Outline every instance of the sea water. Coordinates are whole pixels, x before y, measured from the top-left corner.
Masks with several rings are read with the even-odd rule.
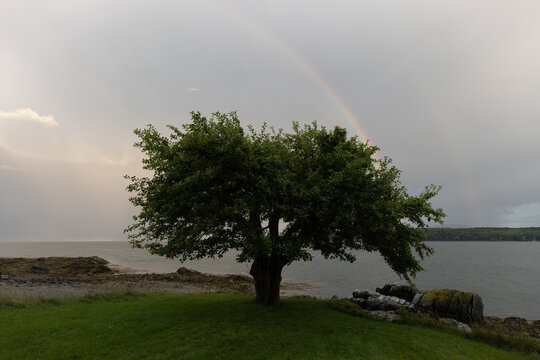
[[[540,318],[540,242],[429,242],[428,245],[434,248],[435,253],[421,262],[425,270],[419,273],[414,281],[419,289],[440,289],[447,288],[474,292],[480,294],[484,303],[484,314],[498,316],[517,316],[535,320]],[[240,264],[236,262],[234,253],[226,254],[222,259],[206,259],[181,263],[177,260],[152,255],[142,249],[134,249],[125,241],[74,241],[72,242],[0,242],[0,257],[92,256],[99,256],[118,266],[122,269],[137,272],[149,272],[164,273],[176,271],[178,267],[183,266],[207,273],[249,273],[249,264]],[[336,260],[328,260],[315,253],[312,262],[296,262],[283,269],[283,281],[307,283],[314,287],[306,290],[309,294],[321,297],[348,297],[356,288],[373,290],[387,283],[402,282],[377,253],[355,252],[357,259],[355,263],[349,263]]]

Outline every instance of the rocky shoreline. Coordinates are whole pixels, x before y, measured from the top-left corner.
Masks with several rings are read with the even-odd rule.
[[[250,294],[254,293],[253,281],[251,277],[243,275],[219,275],[202,273],[181,267],[177,272],[161,274],[151,273],[126,273],[115,269],[104,259],[97,257],[44,257],[42,258],[0,258],[0,294],[6,296],[24,297],[29,296],[56,297],[67,297],[120,291],[155,292],[170,292],[174,293],[203,292],[236,291]],[[304,284],[292,284],[284,283],[283,288],[284,295],[293,295],[310,286]]]
[[[519,336],[524,335],[540,340],[540,320],[531,320],[515,317],[502,318],[483,315],[483,302],[481,297],[477,294],[450,289],[425,290],[421,291],[412,286],[396,284],[386,284],[382,288],[378,288],[374,291],[366,290],[355,290],[349,300],[363,310],[368,312],[372,315],[386,320],[393,321],[400,318],[403,311],[427,315],[439,321],[455,327],[462,331],[468,332],[472,331],[469,325],[475,325],[499,333],[512,336]]]

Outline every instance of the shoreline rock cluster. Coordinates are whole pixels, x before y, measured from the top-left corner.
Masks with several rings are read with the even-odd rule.
[[[91,292],[109,291],[115,287],[120,290],[127,289],[156,291],[183,290],[218,291],[231,290],[248,293],[252,292],[253,282],[250,277],[242,275],[222,275],[206,274],[193,270],[181,268],[175,273],[123,273],[109,267],[109,263],[104,259],[97,257],[43,257],[41,258],[0,258],[0,284],[2,288],[22,291],[27,287],[32,294],[40,287],[44,295],[53,294],[61,294],[77,288],[74,293],[78,294],[86,288]]]
[[[395,285],[385,285],[385,287],[376,289],[376,291],[364,290],[355,290],[350,301],[365,309],[372,310],[381,310],[396,311],[405,308],[409,310],[415,310],[415,305],[413,302],[418,291],[410,286],[410,289],[405,289],[405,286]]]
[[[409,285],[387,284],[381,288],[377,288],[375,292],[367,290],[355,290],[350,301],[355,303],[362,308],[373,311],[376,310],[397,311],[403,308],[413,312],[417,311],[429,314],[441,318],[449,318],[464,323],[470,324],[483,322],[483,303],[481,297],[477,294],[455,290],[446,289],[440,290],[427,290],[421,291]]]
[[[366,290],[355,290],[348,300],[374,316],[392,321],[400,318],[399,312],[404,309],[410,312],[416,312],[426,314],[442,322],[453,326],[462,331],[471,332],[470,325],[475,324],[487,329],[508,335],[515,336],[526,334],[536,339],[540,339],[540,320],[533,321],[515,317],[501,318],[483,315],[483,303],[481,298],[478,294],[449,289],[419,290],[412,286],[395,284],[387,284],[380,288],[376,288],[376,291]]]
[[[119,272],[110,268],[107,260],[95,256],[90,257],[51,257],[29,258],[0,258],[0,276],[44,278],[55,278],[59,279],[72,278],[82,278],[86,277],[93,278],[97,276],[115,274]]]
[[[0,294],[20,296],[68,297],[89,294],[119,291],[156,292],[170,292],[174,293],[234,291],[249,294],[254,292],[253,280],[250,276],[233,274],[207,274],[182,267],[173,273],[131,273],[121,272],[115,269],[104,259],[97,257],[44,257],[40,258],[0,258]],[[281,288],[285,294],[296,294],[311,287],[306,284],[298,284],[284,283]]]
[[[491,316],[485,316],[484,321],[484,327],[490,330],[512,336],[519,336],[524,333],[532,337],[540,340],[540,320],[529,320],[522,318],[516,317],[512,317],[502,318]]]

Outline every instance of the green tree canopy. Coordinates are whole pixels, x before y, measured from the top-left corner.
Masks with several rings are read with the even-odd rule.
[[[396,273],[408,279],[422,269],[418,259],[433,252],[423,241],[425,234],[423,230],[430,221],[441,222],[444,215],[442,209],[434,209],[429,201],[440,189],[431,184],[418,196],[409,196],[400,182],[400,174],[388,158],[376,159],[378,148],[348,136],[346,130],[339,127],[329,130],[314,123],[304,126],[294,123],[292,134],[265,128],[259,131],[243,129],[235,113],[224,114],[216,113],[209,119],[193,111],[192,121],[181,128],[169,126],[171,133],[167,136],[162,135],[152,126],[135,130],[141,141],[135,144],[145,153],[143,168],[152,172],[150,177],[126,176],[132,181],[127,190],[134,194],[129,200],[141,210],[126,231],[133,245],[159,255],[184,260],[220,256],[231,250],[237,250],[239,262],[253,261],[250,273],[254,276],[257,302],[269,305],[278,303],[282,268],[296,260],[310,260],[314,250],[329,258],[355,262],[354,250],[378,251]]]

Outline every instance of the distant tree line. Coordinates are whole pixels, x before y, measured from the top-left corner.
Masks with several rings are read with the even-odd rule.
[[[498,227],[481,227],[477,228],[430,228],[426,229],[427,234],[426,241],[540,241],[540,227],[516,228],[510,228],[506,227],[502,228]]]

